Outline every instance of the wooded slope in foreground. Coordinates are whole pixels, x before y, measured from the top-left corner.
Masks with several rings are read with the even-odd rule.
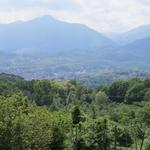
[[[119,150],[123,149],[138,150],[150,150],[150,79],[142,80],[136,78],[126,81],[116,81],[110,85],[102,86],[92,89],[75,81],[58,81],[38,80],[26,81],[19,77],[11,75],[1,74],[0,77],[0,149],[5,150],[64,150]]]

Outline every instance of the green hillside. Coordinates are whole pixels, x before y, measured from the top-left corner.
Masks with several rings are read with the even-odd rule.
[[[122,150],[126,149],[131,150],[150,150],[150,145],[149,141],[150,135],[150,78],[143,80],[136,78],[124,81],[120,80],[108,85],[99,86],[95,88],[91,88],[80,83],[74,80],[62,80],[64,81],[55,80],[51,81],[47,80],[33,80],[27,81],[20,77],[6,74],[1,74],[0,77],[0,149],[4,150],[8,150],[12,149],[17,150]]]

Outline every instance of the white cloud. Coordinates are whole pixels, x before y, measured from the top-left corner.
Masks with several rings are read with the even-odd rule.
[[[112,32],[110,31],[116,32],[125,31],[131,28],[141,25],[146,24],[150,24],[150,4],[149,0],[0,0],[0,22],[11,22],[20,19],[27,20],[40,15],[50,14],[60,19],[65,21],[82,23],[87,25],[101,32]]]
[[[124,31],[139,25],[148,24],[150,23],[150,5],[144,4],[146,3],[139,1],[141,0],[96,0],[88,1],[88,3],[87,4],[87,0],[76,0],[80,5],[82,8],[79,17],[81,21],[81,22],[85,23],[84,22],[90,26],[91,26],[100,31],[108,31],[106,32],[115,31]]]

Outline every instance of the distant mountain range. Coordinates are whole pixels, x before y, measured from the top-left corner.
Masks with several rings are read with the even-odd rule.
[[[130,53],[131,53],[138,56],[142,56],[144,60],[145,59],[148,58],[149,60],[150,56],[149,57],[150,53],[150,37],[146,37],[148,38],[142,38],[144,39],[137,40],[124,46],[124,48],[126,51],[130,51]]]
[[[112,45],[114,43],[109,39],[107,38],[103,35],[91,29],[84,25],[80,24],[73,24],[60,21],[57,20],[49,16],[44,16],[25,22],[17,22],[5,25],[0,25],[0,49],[3,50],[11,51],[24,52],[30,52],[32,51],[49,53],[69,51],[79,49],[84,49],[99,48]]]
[[[112,37],[112,39],[116,42],[121,45],[126,45],[133,42],[137,40],[140,40],[145,38],[150,37],[150,25],[143,25],[145,26],[141,26],[136,28],[124,33],[122,33]]]
[[[50,16],[43,16],[26,22],[20,21],[9,24],[0,24],[0,72],[12,73],[17,74],[29,79],[32,78],[59,78],[78,77],[87,75],[88,76],[98,74],[104,71],[109,72],[116,70],[120,70],[125,71],[132,70],[145,69],[150,70],[150,61],[149,57],[150,53],[150,25],[139,27],[128,32],[122,34],[118,34],[115,38],[106,36],[84,25],[80,24],[72,23],[68,23],[61,21],[57,20]]]

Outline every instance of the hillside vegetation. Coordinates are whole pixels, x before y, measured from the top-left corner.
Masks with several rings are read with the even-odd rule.
[[[95,88],[90,88],[73,80],[66,80],[62,81],[56,80],[51,81],[47,80],[35,80],[27,81],[20,77],[12,75],[2,74],[0,76],[0,149],[5,150],[13,149],[14,150],[121,150],[125,149],[132,150],[150,150],[150,79],[143,80],[136,78],[124,81],[120,80],[108,85],[99,86]]]

